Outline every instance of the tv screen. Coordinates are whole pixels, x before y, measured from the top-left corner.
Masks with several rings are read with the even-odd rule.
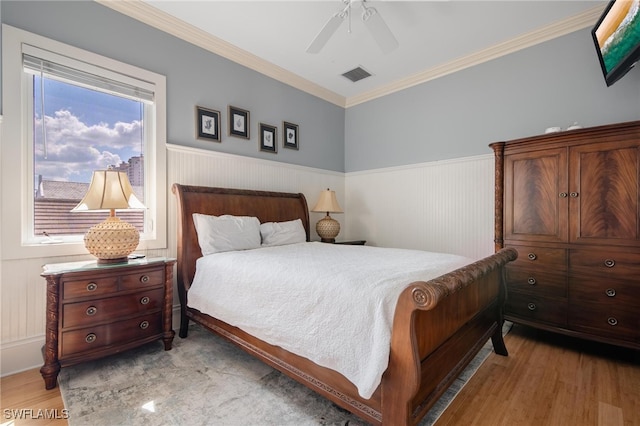
[[[613,0],[608,5],[592,31],[593,38],[606,84],[610,86],[626,74],[640,58],[640,0]]]

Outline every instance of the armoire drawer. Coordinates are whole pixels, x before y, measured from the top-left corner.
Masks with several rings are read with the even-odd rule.
[[[601,250],[571,249],[569,255],[569,262],[571,274],[575,274],[591,276],[595,275],[603,277],[611,278],[635,282],[640,284],[640,253],[636,253],[631,251],[613,251]]]
[[[640,285],[632,282],[606,278],[602,278],[592,275],[590,276],[573,276],[569,278],[569,297],[572,302],[577,301],[589,301],[597,303],[600,305],[615,306],[630,310],[635,310],[640,309]]]
[[[534,246],[507,245],[519,251],[517,259],[508,265],[515,267],[530,269],[542,270],[546,272],[551,272],[566,273],[567,269],[567,255],[565,249]]]
[[[585,302],[579,303],[571,303],[569,313],[569,325],[571,329],[610,338],[621,339],[631,341],[640,342],[640,317],[637,310],[631,310],[621,309],[615,306],[603,306],[597,303]]]
[[[506,267],[506,280],[509,291],[514,291],[522,293],[527,293],[542,296],[547,296],[567,298],[567,279],[566,274],[561,274],[541,272],[539,269],[527,269],[508,264]]]
[[[568,306],[567,299],[540,297],[511,291],[507,294],[507,298],[505,304],[505,315],[528,320],[546,323],[552,325],[563,327],[567,326],[567,308]]]

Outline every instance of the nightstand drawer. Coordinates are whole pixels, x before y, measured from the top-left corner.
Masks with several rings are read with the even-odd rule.
[[[94,279],[90,278],[80,280],[64,281],[62,285],[62,299],[65,300],[86,297],[96,297],[111,294],[118,291],[118,283],[119,279],[118,275],[114,275]]]
[[[145,287],[162,286],[163,284],[164,274],[162,270],[155,268],[133,274],[122,275],[120,286],[120,290],[136,290]]]
[[[70,303],[63,305],[62,319],[62,328],[91,325],[113,320],[113,318],[120,318],[148,312],[160,310],[163,304],[164,290],[160,288],[127,295],[74,303]]]
[[[76,354],[87,354],[93,351],[112,345],[121,345],[128,342],[132,342],[156,335],[162,334],[162,316],[160,311],[158,313],[146,315],[110,324],[84,328],[72,331],[62,332],[60,351],[60,359]]]

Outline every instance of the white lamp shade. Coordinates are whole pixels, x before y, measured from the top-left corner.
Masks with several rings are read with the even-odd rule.
[[[343,211],[339,205],[336,196],[335,191],[328,189],[322,191],[318,201],[312,210],[312,211],[317,212],[338,213],[342,213]]]
[[[101,170],[94,171],[88,191],[78,205],[71,210],[73,212],[109,210],[116,209],[145,209],[144,205],[135,195],[126,173],[113,170]]]

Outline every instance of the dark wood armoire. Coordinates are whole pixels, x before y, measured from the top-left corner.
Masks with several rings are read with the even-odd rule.
[[[561,132],[491,144],[495,154],[496,219],[495,234],[496,249],[513,246],[520,256],[506,267],[507,294],[505,318],[514,322],[584,338],[622,346],[640,349],[640,121],[636,121]]]

